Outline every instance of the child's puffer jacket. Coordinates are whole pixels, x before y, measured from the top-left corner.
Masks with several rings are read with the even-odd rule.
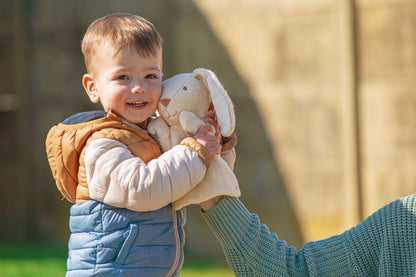
[[[178,276],[183,262],[184,226],[186,219],[185,210],[174,211],[169,204],[198,184],[205,174],[206,166],[200,157],[204,155],[188,146],[179,145],[172,153],[161,154],[157,143],[143,130],[124,121],[111,112],[96,111],[77,114],[51,129],[46,140],[46,147],[50,166],[58,188],[70,202],[75,203],[70,212],[70,223],[71,235],[69,243],[69,256],[67,264],[67,276]],[[98,147],[105,155],[107,150],[112,150],[109,161],[119,156],[123,160],[125,155],[130,155],[128,162],[136,162],[131,165],[123,165],[123,168],[134,168],[135,163],[143,164],[141,169],[122,171],[121,177],[127,179],[112,183],[113,173],[95,175],[106,175],[110,178],[97,179],[93,173],[106,171],[98,165],[92,170],[85,161],[87,153],[93,147]],[[158,179],[165,178],[171,181],[170,187],[155,187],[153,192],[148,186],[144,186],[146,198],[134,197],[141,194],[140,190],[133,186],[138,183],[137,177],[143,168],[152,172],[151,176],[158,175],[156,183],[167,183]],[[161,165],[149,165],[157,158],[162,159]],[[128,148],[120,153],[115,152],[123,147]],[[181,155],[180,163],[174,158]],[[112,148],[113,143],[119,146]],[[146,169],[152,166],[157,169]],[[117,158],[115,162],[117,168]]]

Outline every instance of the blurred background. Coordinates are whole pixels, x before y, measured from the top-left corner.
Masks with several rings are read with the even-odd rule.
[[[229,93],[235,105],[238,137],[236,171],[242,193],[241,198],[250,211],[257,213],[270,230],[293,246],[300,247],[304,242],[322,239],[348,229],[390,201],[415,192],[416,167],[416,2],[411,0],[137,0],[0,0],[0,210],[0,241],[45,241],[66,244],[69,236],[68,219],[70,205],[57,190],[48,165],[45,152],[45,139],[49,128],[76,112],[102,108],[89,102],[80,81],[85,69],[79,45],[87,26],[97,18],[113,12],[127,12],[141,15],[155,24],[164,39],[164,74],[166,78],[201,67],[213,69]],[[223,259],[220,246],[201,217],[198,206],[190,206],[188,212],[186,251]]]

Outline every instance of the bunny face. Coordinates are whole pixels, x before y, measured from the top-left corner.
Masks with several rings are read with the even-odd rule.
[[[158,107],[158,111],[168,124],[171,125],[179,124],[179,114],[183,111],[188,111],[193,113],[202,119],[206,117],[210,101],[210,94],[204,80],[200,79],[189,73],[177,75],[163,82],[163,86],[162,93]]]

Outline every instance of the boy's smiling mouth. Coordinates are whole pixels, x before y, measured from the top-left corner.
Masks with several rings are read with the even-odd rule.
[[[137,101],[133,102],[127,103],[127,105],[137,107],[142,107],[146,105],[148,103],[145,101]]]

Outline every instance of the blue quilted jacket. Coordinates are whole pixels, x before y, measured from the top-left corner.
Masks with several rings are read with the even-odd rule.
[[[69,256],[67,264],[67,277],[98,276],[153,276],[178,276],[183,262],[184,226],[186,218],[185,209],[174,212],[170,205],[155,211],[147,212],[137,212],[113,207],[94,200],[83,203],[73,205],[70,212],[70,223],[71,235],[69,243]]]

